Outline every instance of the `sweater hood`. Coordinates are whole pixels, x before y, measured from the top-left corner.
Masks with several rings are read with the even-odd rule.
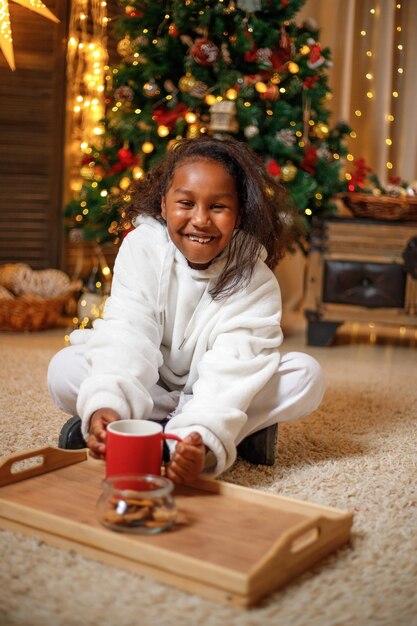
[[[153,217],[145,215],[140,215],[134,221],[134,227],[144,225],[153,230],[156,237],[164,243],[159,274],[157,304],[160,324],[163,328],[168,298],[170,280],[176,263],[182,267],[194,281],[204,281],[206,285],[200,301],[187,327],[184,341],[186,340],[194,325],[197,316],[200,309],[208,305],[212,299],[210,292],[223,268],[226,260],[226,256],[223,252],[207,269],[203,270],[194,269],[189,266],[187,260],[177,247],[175,246],[170,238],[166,225]]]

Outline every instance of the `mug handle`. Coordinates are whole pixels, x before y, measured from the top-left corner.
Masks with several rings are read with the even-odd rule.
[[[178,436],[173,434],[163,432],[161,435],[163,439],[170,439],[175,440],[179,442],[180,442],[184,441]]]
[[[162,439],[164,442],[164,447],[163,460],[164,464],[169,462],[170,453],[168,449],[168,447],[164,440],[168,439],[175,440],[182,443],[182,439],[178,436],[173,434],[162,432],[161,435]],[[164,455],[166,454],[167,456]]]

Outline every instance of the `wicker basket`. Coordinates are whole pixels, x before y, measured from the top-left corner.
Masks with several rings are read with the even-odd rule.
[[[27,295],[11,298],[0,298],[0,331],[9,331],[13,332],[45,330],[52,327],[57,326],[59,320],[62,316],[66,305],[74,296],[74,292],[78,291],[80,287],[79,281],[76,281],[66,293],[58,296],[45,298],[34,295]]]
[[[342,195],[342,199],[356,217],[394,221],[417,221],[417,198],[411,197],[397,197],[382,195],[377,197],[372,195],[358,192],[352,192]]]

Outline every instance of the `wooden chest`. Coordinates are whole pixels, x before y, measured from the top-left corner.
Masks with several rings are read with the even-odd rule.
[[[411,244],[417,244],[417,224],[412,222],[390,222],[365,219],[331,218],[313,223],[308,261],[307,285],[305,311],[308,322],[308,333],[307,340],[310,345],[330,345],[338,326],[346,321],[370,322],[400,326],[417,326],[417,264],[414,274],[404,262],[404,254]]]

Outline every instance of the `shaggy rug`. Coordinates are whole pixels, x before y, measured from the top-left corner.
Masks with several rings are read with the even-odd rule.
[[[288,331],[283,351],[299,350],[308,352],[317,358],[324,368],[328,385],[323,402],[315,413],[300,422],[280,425],[275,466],[257,467],[240,460],[221,478],[226,481],[285,496],[339,508],[355,513],[351,542],[249,610],[223,606],[164,585],[148,578],[90,560],[75,553],[51,547],[35,537],[29,537],[0,530],[0,624],[26,626],[163,626],[167,625],[276,626],[412,626],[417,624],[417,548],[416,387],[415,376],[417,361],[414,343],[345,340],[330,348],[306,347],[303,327]],[[56,443],[65,416],[53,406],[46,389],[45,378],[49,359],[63,344],[63,330],[52,330],[42,334],[0,334],[0,455]]]

